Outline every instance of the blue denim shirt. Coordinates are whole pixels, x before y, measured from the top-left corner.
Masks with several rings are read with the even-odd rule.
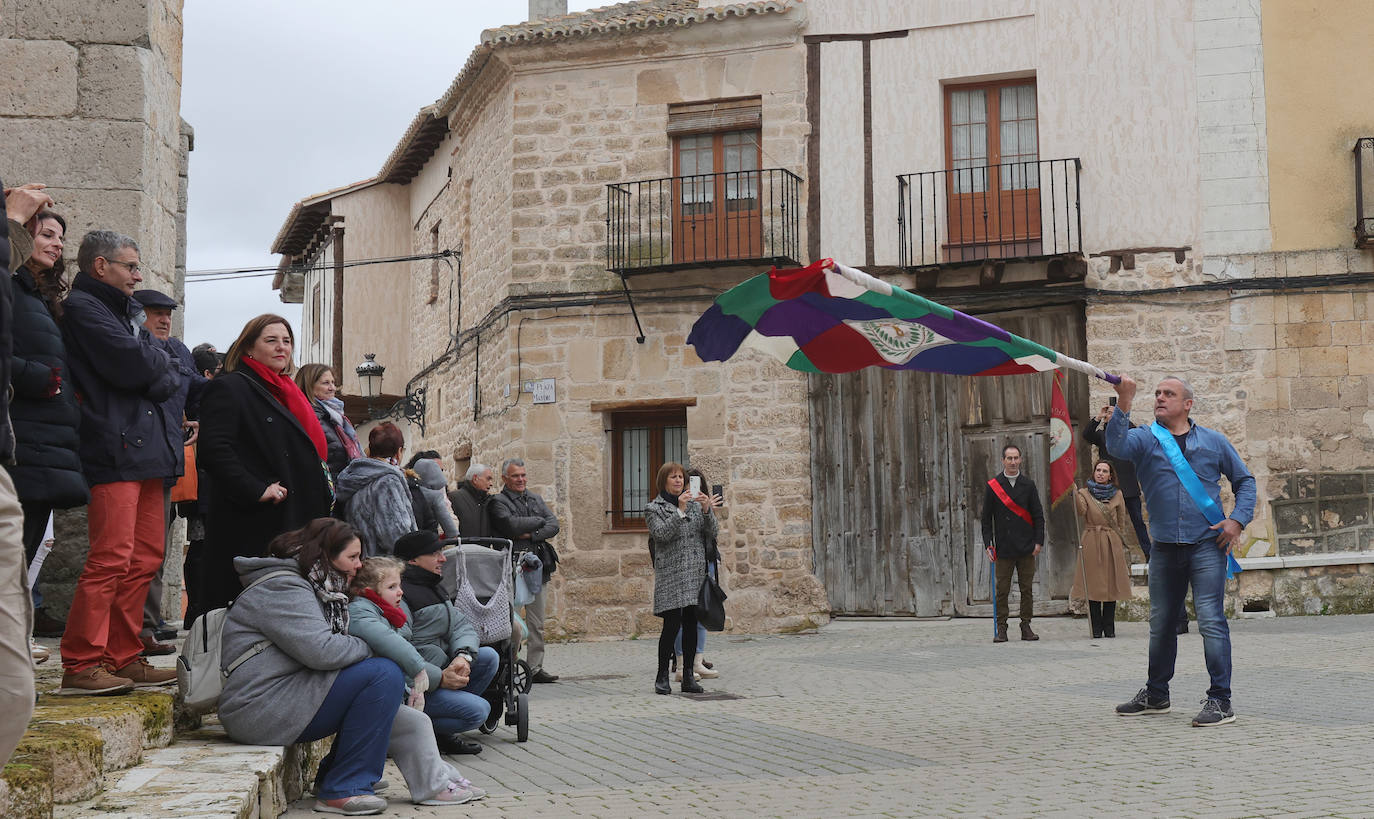
[[[1217,534],[1179,481],[1167,456],[1148,425],[1130,428],[1128,416],[1117,407],[1108,423],[1105,435],[1107,449],[1116,457],[1130,460],[1135,466],[1149,513],[1150,537],[1157,542],[1178,543],[1194,543],[1215,538]],[[1227,438],[1218,431],[1196,425],[1190,418],[1184,456],[1198,476],[1209,495],[1220,506],[1220,477],[1224,475],[1229,481],[1235,497],[1235,505],[1228,517],[1245,527],[1253,518],[1257,492],[1255,480]]]

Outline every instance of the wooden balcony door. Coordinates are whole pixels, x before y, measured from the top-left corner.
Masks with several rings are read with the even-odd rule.
[[[948,235],[945,260],[952,261],[1041,255],[1042,249],[1036,91],[1035,82],[1022,79],[1007,82],[947,87],[946,91],[947,179],[946,183]]]
[[[674,139],[673,222],[673,263],[683,263],[755,258],[763,254],[759,130],[743,130],[678,136]]]

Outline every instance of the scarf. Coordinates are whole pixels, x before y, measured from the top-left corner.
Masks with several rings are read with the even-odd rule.
[[[337,430],[349,461],[363,457],[361,446],[354,427],[349,420],[343,413],[344,402],[336,397],[327,399],[317,399],[326,411]]]
[[[1105,503],[1111,500],[1118,490],[1118,487],[1114,484],[1100,484],[1091,479],[1087,480],[1087,487],[1096,499],[1101,502]]]
[[[321,461],[327,459],[327,447],[323,431],[318,419],[303,393],[293,380],[283,374],[274,372],[256,360],[243,356],[240,360],[260,378],[271,395],[295,417],[310,439]]]
[[[387,620],[393,627],[398,629],[405,625],[407,621],[406,615],[400,608],[385,601],[372,588],[365,588],[361,595],[377,606]]]
[[[659,497],[673,507],[677,508],[679,503],[678,496],[673,495],[665,489],[666,490],[661,491]]]
[[[414,564],[408,564],[402,573],[402,583],[403,593],[412,611],[416,612],[433,605],[442,605],[447,602],[440,588],[442,576]]]
[[[329,564],[327,558],[321,558],[310,570],[307,576],[313,587],[317,598],[323,607],[333,633],[347,634],[349,620],[348,609],[349,597],[347,593],[348,581],[347,577]]]

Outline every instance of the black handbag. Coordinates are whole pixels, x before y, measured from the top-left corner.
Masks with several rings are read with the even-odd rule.
[[[704,578],[699,593],[697,608],[697,620],[707,631],[719,632],[724,630],[726,618],[724,604],[727,596],[714,578],[707,574]]]

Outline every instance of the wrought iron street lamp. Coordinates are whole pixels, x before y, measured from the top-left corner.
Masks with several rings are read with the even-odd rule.
[[[425,388],[421,387],[408,392],[390,407],[383,410],[376,407],[376,399],[382,395],[382,383],[386,367],[375,361],[375,353],[366,353],[363,362],[355,368],[363,396],[367,400],[370,418],[377,421],[386,418],[403,418],[417,426],[422,437],[425,433],[425,417],[426,413]]]

